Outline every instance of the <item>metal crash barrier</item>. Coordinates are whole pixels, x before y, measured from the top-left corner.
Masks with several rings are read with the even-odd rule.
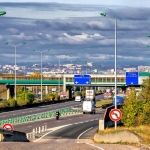
[[[34,121],[42,119],[50,118],[55,117],[55,114],[56,110],[51,110],[53,111],[49,111],[35,114],[24,116],[13,118],[2,120],[0,120],[0,124],[1,126],[5,124],[9,124],[7,123],[12,124],[23,123],[25,122]],[[58,109],[61,115],[61,116],[65,116],[73,114],[77,114],[82,113],[82,109],[72,109],[71,107],[67,107],[69,108]]]

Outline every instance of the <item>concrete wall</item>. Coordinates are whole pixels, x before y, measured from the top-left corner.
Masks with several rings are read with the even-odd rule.
[[[143,140],[142,138],[134,133],[131,132],[127,130],[123,131],[117,132],[114,133],[104,134],[101,135],[96,133],[94,136],[94,141],[97,142],[101,142],[108,143],[108,142],[112,143],[123,142],[134,143],[138,143],[142,140]]]
[[[29,141],[26,136],[26,133],[15,131],[10,131],[4,130],[4,132],[0,130],[0,141],[10,141],[14,142],[12,141],[19,142],[29,142]]]

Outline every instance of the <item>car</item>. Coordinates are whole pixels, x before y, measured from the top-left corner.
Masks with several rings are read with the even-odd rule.
[[[76,102],[81,102],[82,101],[82,97],[80,96],[76,96],[75,99]]]

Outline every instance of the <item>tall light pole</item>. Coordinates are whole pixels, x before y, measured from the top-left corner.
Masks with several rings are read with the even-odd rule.
[[[41,54],[41,101],[43,99],[42,92],[42,56],[43,52],[49,51],[50,49],[49,47],[49,49],[42,51],[38,51],[34,49],[32,50],[38,52]]]
[[[58,74],[59,75],[58,82],[58,93],[60,97],[60,57],[58,57],[58,71],[59,69]],[[58,56],[53,54],[52,54],[52,56]],[[66,56],[65,54],[64,56]]]
[[[117,97],[116,99],[117,95],[117,18],[112,17],[110,16],[106,16],[106,13],[102,12],[101,11],[100,15],[105,17],[113,19],[115,22],[115,109],[117,109],[117,102],[116,104]],[[115,121],[115,130],[117,127],[117,121]]]
[[[25,42],[21,43],[23,44],[14,45],[10,44],[7,42],[5,42],[5,44],[15,47],[15,93],[14,91],[15,95],[15,101],[16,99],[16,47],[27,43]]]

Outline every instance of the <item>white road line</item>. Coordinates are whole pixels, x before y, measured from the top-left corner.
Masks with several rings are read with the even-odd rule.
[[[29,126],[27,127],[31,127],[33,126]]]
[[[86,132],[92,129],[93,127],[90,128],[81,133],[77,138],[78,139]]]
[[[73,119],[68,119],[71,120]]]
[[[44,123],[42,124],[46,124],[48,123]]]
[[[38,139],[32,142],[37,142],[38,141],[44,137],[54,131],[51,131],[47,133],[42,136]]]
[[[17,114],[12,114],[15,115]]]
[[[97,148],[101,150],[106,150],[102,148],[93,144],[86,143],[86,144]]]

